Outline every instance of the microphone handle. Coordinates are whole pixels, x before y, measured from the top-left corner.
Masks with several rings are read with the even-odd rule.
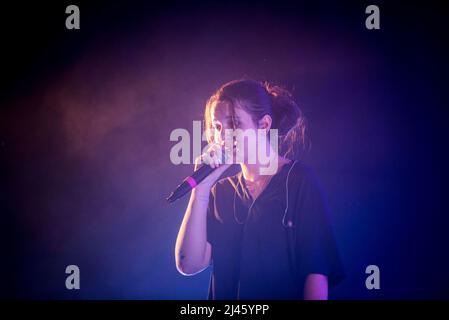
[[[190,191],[194,188],[210,174],[210,173],[216,169],[211,167],[207,164],[203,164],[190,176],[186,177],[182,183],[168,196],[166,200],[171,203],[180,198]]]

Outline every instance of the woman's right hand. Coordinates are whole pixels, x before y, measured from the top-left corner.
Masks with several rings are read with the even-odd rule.
[[[222,164],[221,157],[222,150],[220,144],[211,144],[209,148],[200,156],[195,159],[195,172],[203,162],[206,165],[210,165],[211,167],[216,169],[197,185],[195,188],[198,191],[204,191],[210,192],[210,190],[215,183],[220,177],[232,164]]]

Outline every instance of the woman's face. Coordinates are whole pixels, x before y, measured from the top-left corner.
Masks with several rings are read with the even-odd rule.
[[[237,105],[234,109],[228,102],[219,102],[214,104],[211,109],[211,120],[214,136],[214,142],[223,145],[224,147],[233,148],[233,155],[234,163],[244,162],[248,164],[248,159],[256,159],[257,151],[257,130],[258,128],[249,114]],[[228,142],[225,146],[226,137],[225,135],[227,129],[233,129],[233,131],[228,131]],[[237,151],[239,156],[237,158]]]

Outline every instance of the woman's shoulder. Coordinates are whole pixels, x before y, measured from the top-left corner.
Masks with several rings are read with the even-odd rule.
[[[300,191],[311,190],[320,193],[324,193],[324,191],[316,170],[311,166],[300,160],[296,160],[290,167],[291,173],[291,178],[288,178],[294,181],[290,183],[296,186],[298,192]]]
[[[313,168],[313,167],[305,163],[304,161],[300,160],[296,160],[290,165],[290,169],[295,176],[296,179],[302,180],[310,182],[317,182],[318,178],[316,172]]]

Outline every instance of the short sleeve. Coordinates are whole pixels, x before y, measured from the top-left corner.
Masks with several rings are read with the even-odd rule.
[[[297,220],[296,241],[296,254],[300,275],[304,279],[309,274],[314,273],[326,275],[330,287],[335,285],[342,281],[345,276],[343,267],[337,245],[329,219],[329,211],[326,198],[322,189],[314,175],[308,172],[298,191],[298,199],[296,209]]]

